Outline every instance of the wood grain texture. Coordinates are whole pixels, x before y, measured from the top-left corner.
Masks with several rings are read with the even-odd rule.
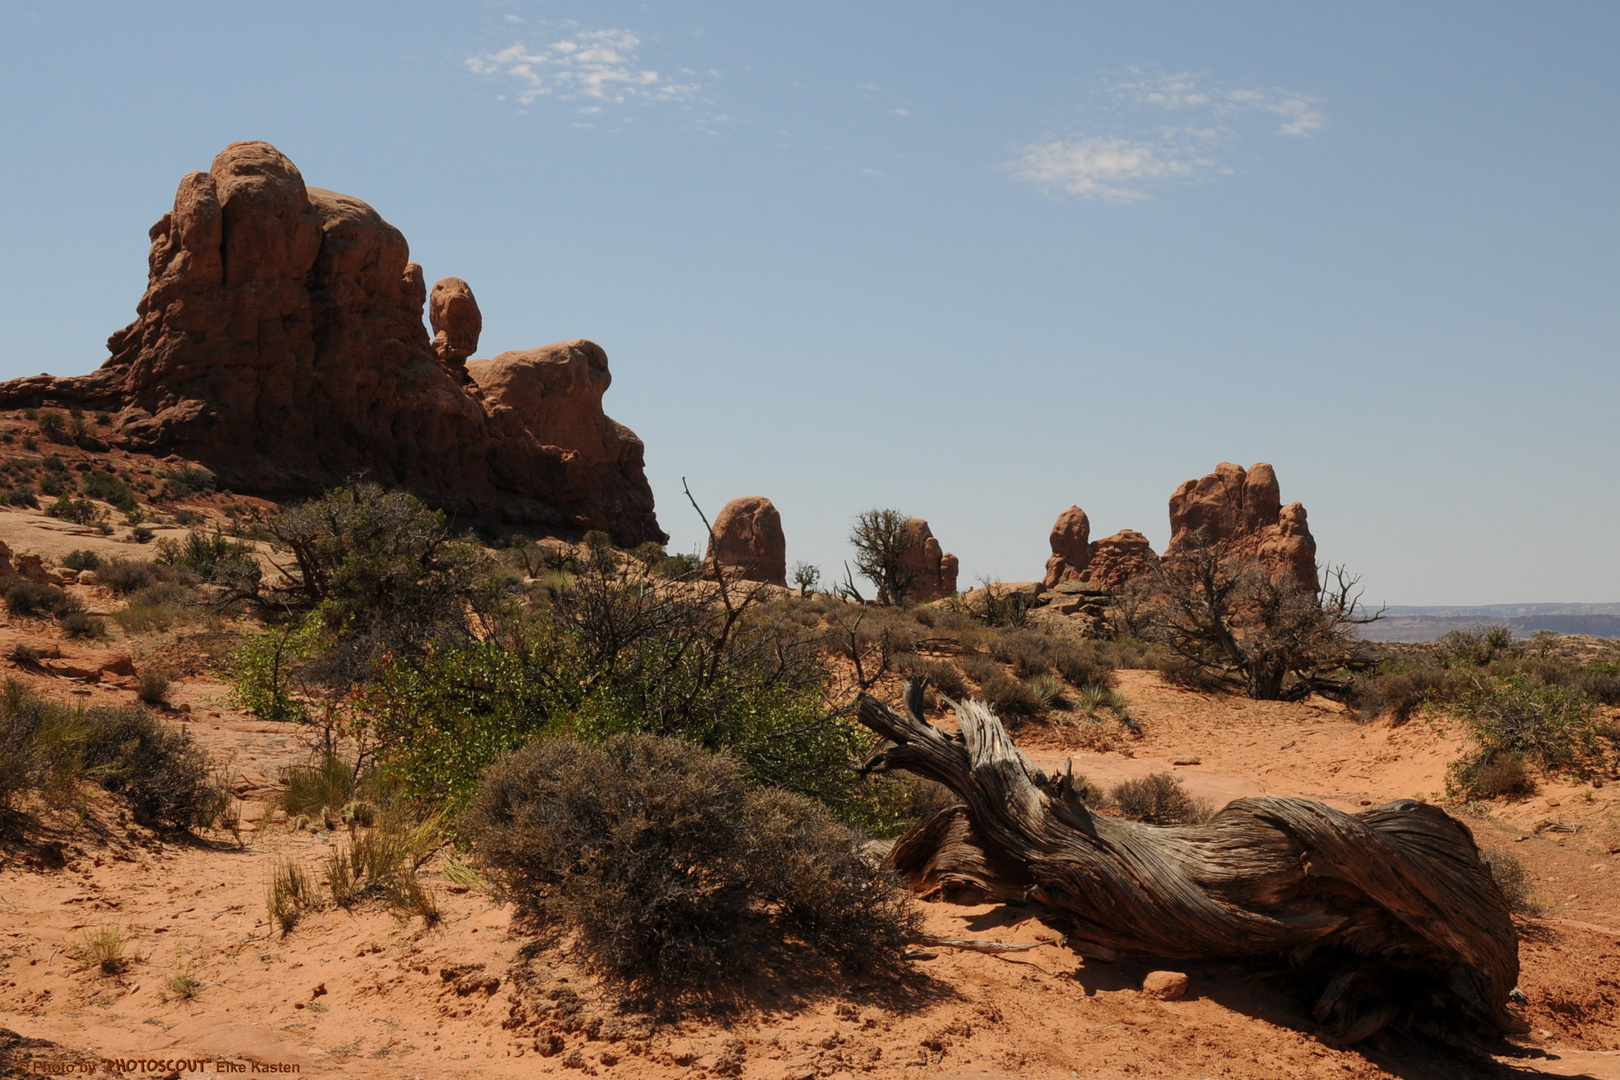
[[[1404,799],[1353,816],[1306,799],[1266,797],[1235,800],[1202,826],[1153,826],[1092,813],[1069,771],[1050,777],[1026,758],[988,707],[974,700],[955,706],[961,733],[948,732],[921,719],[920,688],[911,686],[903,714],[866,695],[858,707],[861,721],[885,739],[865,763],[868,771],[905,770],[944,784],[962,800],[917,824],[892,846],[887,860],[915,889],[925,893],[956,886],[996,899],[1039,903],[1060,919],[1076,951],[1101,960],[1126,951],[1180,959],[1252,959],[1277,963],[1309,990],[1316,1018],[1347,1043],[1360,1040],[1390,1024],[1449,1037],[1464,1033],[1487,1038],[1524,1029],[1507,1000],[1518,979],[1517,941],[1509,911],[1467,828],[1438,808]]]

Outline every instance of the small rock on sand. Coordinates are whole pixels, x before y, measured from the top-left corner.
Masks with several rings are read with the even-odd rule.
[[[1142,987],[1143,993],[1161,1000],[1179,1000],[1186,994],[1189,984],[1188,976],[1184,973],[1168,971],[1153,971],[1145,977]]]

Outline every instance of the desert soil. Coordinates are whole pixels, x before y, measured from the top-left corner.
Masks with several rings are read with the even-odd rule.
[[[1057,944],[1000,956],[940,949],[900,983],[822,982],[766,967],[753,973],[746,993],[694,1018],[657,1021],[620,1005],[560,950],[527,955],[507,910],[479,888],[449,883],[430,862],[426,876],[445,917],[431,930],[375,910],[318,910],[284,937],[269,925],[264,898],[273,865],[291,858],[313,873],[343,834],[290,828],[271,808],[283,769],[309,760],[296,728],[259,722],[232,708],[198,648],[156,635],[68,643],[44,620],[8,616],[0,625],[0,657],[25,642],[45,656],[43,669],[0,660],[10,675],[63,700],[130,703],[129,667],[158,663],[184,675],[171,716],[235,771],[244,810],[240,844],[225,832],[183,842],[134,826],[111,798],[97,795],[55,814],[61,845],[0,849],[0,1026],[62,1048],[16,1052],[16,1058],[181,1059],[254,1067],[295,1065],[300,1074],[336,1077],[737,1076],[777,1080],[823,1077],[987,1078],[1152,1077],[1354,1078],[1554,1075],[1620,1078],[1620,787],[1550,784],[1531,800],[1458,809],[1484,848],[1508,847],[1525,862],[1547,915],[1518,920],[1530,1032],[1517,1055],[1472,1061],[1446,1051],[1388,1039],[1350,1049],[1330,1045],[1301,1010],[1245,967],[1136,959],[1087,962]],[[1145,733],[1100,752],[1081,726],[1025,729],[1018,741],[1042,767],[1073,766],[1103,784],[1162,770],[1178,774],[1192,794],[1218,804],[1252,794],[1303,795],[1349,811],[1403,797],[1443,799],[1445,765],[1458,753],[1457,737],[1432,721],[1359,724],[1332,702],[1263,703],[1212,697],[1168,685],[1154,672],[1121,672],[1120,686]],[[927,931],[940,936],[1032,943],[1054,936],[1028,909],[925,902]],[[48,552],[92,545],[128,546],[28,514],[0,512],[0,534],[15,550]],[[136,961],[121,977],[102,976],[69,957],[86,932],[116,924]],[[1182,1000],[1162,1001],[1141,992],[1143,977],[1160,968],[1187,973],[1191,988]],[[175,1000],[167,983],[178,972],[202,981],[200,994]],[[94,587],[75,586],[92,609],[110,610],[112,598]]]

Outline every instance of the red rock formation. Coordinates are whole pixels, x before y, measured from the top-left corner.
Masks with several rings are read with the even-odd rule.
[[[901,566],[902,575],[910,579],[911,583],[908,600],[931,601],[956,595],[959,561],[955,555],[943,551],[925,519],[911,517],[904,525],[908,539]]]
[[[1081,580],[1093,583],[1111,590],[1118,589],[1133,579],[1152,570],[1158,559],[1145,536],[1139,532],[1126,529],[1092,543],[1090,562]]]
[[[723,571],[727,580],[744,580],[786,586],[786,543],[779,512],[767,497],[749,496],[729,500],[713,522],[713,538],[706,555],[703,576],[707,580],[717,580]]]
[[[1212,544],[1235,556],[1262,557],[1276,572],[1288,576],[1302,588],[1317,591],[1316,546],[1307,526],[1305,508],[1298,502],[1283,507],[1276,475],[1270,464],[1258,463],[1248,470],[1224,461],[1210,475],[1183,483],[1170,498],[1169,507],[1172,536],[1166,551],[1167,559],[1201,544]]]
[[[1046,572],[1042,584],[1050,589],[1065,580],[1082,580],[1091,559],[1091,546],[1089,542],[1090,525],[1086,513],[1077,506],[1072,506],[1058,516],[1048,539],[1052,553],[1046,564]]]
[[[600,390],[607,386],[606,358],[597,347],[572,343],[551,349],[592,355],[564,382],[590,384],[570,399],[538,411],[543,421],[495,420],[439,362],[422,323],[425,281],[400,232],[359,199],[306,186],[296,167],[268,143],[250,142],[227,146],[208,171],[183,178],[173,207],[151,231],[150,277],[134,323],[109,338],[110,358],[96,373],[76,378],[33,377],[0,384],[0,408],[72,404],[118,412],[116,444],[129,451],[181,455],[206,465],[231,489],[277,499],[308,497],[359,475],[406,490],[465,518],[529,526],[604,529],[623,545],[665,538],[656,521],[637,438],[600,413]],[[446,343],[465,342],[465,318]]]
[[[475,352],[482,329],[482,316],[470,286],[460,278],[450,277],[438,281],[431,292],[429,310],[430,323],[434,332],[433,347],[441,363],[462,385],[467,382],[466,360]]]

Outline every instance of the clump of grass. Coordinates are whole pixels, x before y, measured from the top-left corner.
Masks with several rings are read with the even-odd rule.
[[[282,806],[290,816],[319,815],[323,810],[339,814],[344,806],[350,802],[355,788],[355,776],[352,768],[335,754],[326,754],[317,765],[290,769],[287,774],[287,788],[282,797]]]
[[[1096,685],[1088,685],[1081,688],[1077,696],[1077,705],[1080,712],[1088,718],[1095,718],[1099,710],[1106,709],[1121,717],[1127,715],[1128,703],[1121,693],[1106,686]]]
[[[132,961],[126,954],[127,943],[122,928],[115,924],[107,924],[92,930],[86,930],[79,944],[68,950],[70,957],[105,976],[116,977],[127,970]]]
[[[1112,788],[1110,795],[1121,815],[1129,819],[1155,825],[1200,824],[1213,816],[1213,808],[1206,801],[1193,798],[1186,793],[1179,778],[1161,771],[1139,779],[1123,781]]]
[[[1051,674],[1034,675],[1024,681],[1039,701],[1042,709],[1061,708],[1067,707],[1070,703],[1064,698],[1065,685],[1061,679]]]
[[[300,865],[290,860],[281,860],[273,869],[271,882],[267,892],[267,908],[272,924],[279,927],[283,936],[290,933],[305,912],[316,907],[317,899],[309,877]]]
[[[196,998],[207,985],[190,972],[183,971],[170,974],[164,981],[165,996],[170,1000],[188,1001]]]

